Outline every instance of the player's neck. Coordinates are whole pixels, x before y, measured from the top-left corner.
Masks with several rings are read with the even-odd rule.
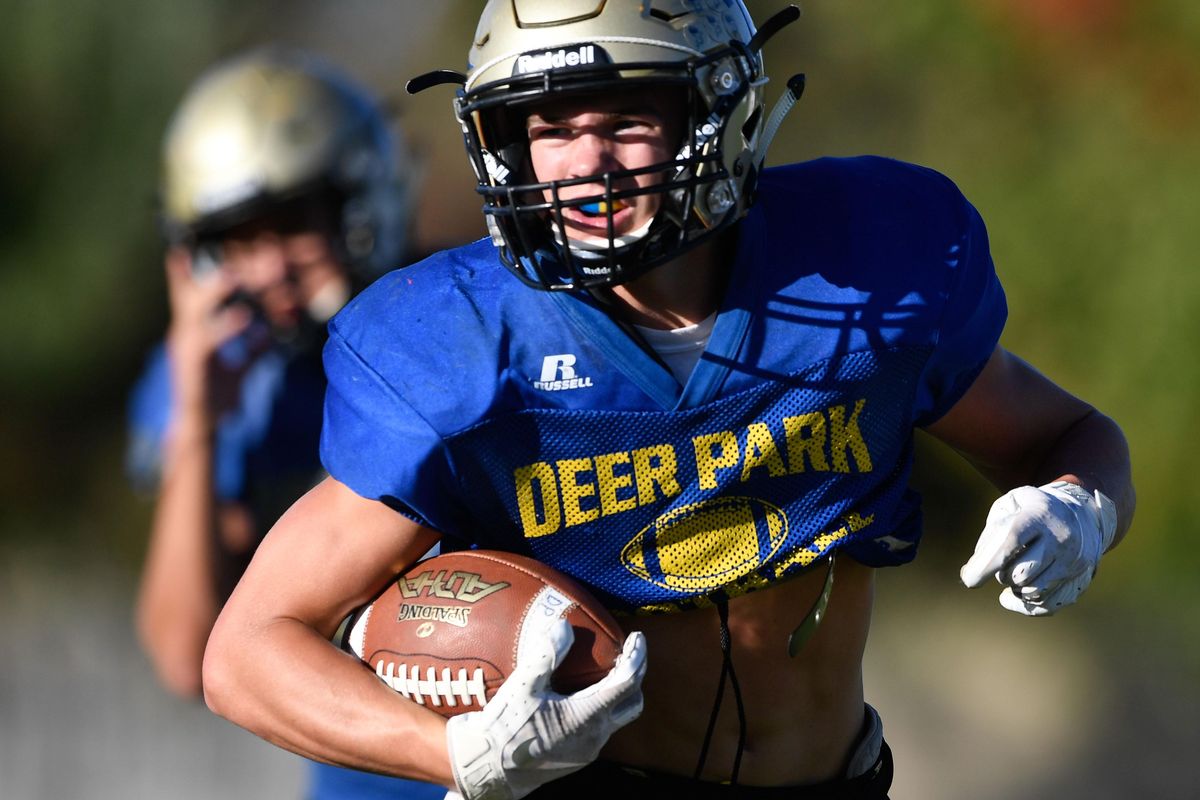
[[[629,323],[651,328],[670,330],[698,324],[719,309],[726,283],[728,259],[732,257],[731,249],[722,238],[706,243],[670,262],[654,268],[635,281],[611,289],[614,309]]]

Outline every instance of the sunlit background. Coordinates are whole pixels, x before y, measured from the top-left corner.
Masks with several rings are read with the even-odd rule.
[[[1122,423],[1131,442],[1140,506],[1133,530],[1079,605],[1048,621],[1019,618],[998,607],[992,587],[969,592],[957,584],[957,566],[966,558],[994,492],[946,451],[922,442],[919,469],[930,528],[918,563],[880,574],[877,618],[866,665],[867,695],[881,709],[898,764],[892,798],[1194,798],[1200,796],[1200,527],[1197,523],[1200,393],[1200,3],[1181,0],[809,0],[802,20],[768,45],[767,62],[777,88],[794,71],[808,74],[808,92],[771,149],[771,164],[829,154],[877,153],[933,166],[953,178],[984,215],[1012,311],[1003,343]],[[169,114],[192,77],[215,58],[266,41],[293,43],[322,53],[387,98],[419,154],[425,192],[417,228],[425,248],[449,246],[484,232],[447,89],[407,98],[404,79],[433,67],[461,68],[480,5],[476,0],[296,0],[250,3],[227,0],[0,0],[0,571],[0,798],[300,797],[298,760],[159,690],[132,634],[131,601],[149,527],[150,501],[129,489],[121,467],[126,393],[167,316],[154,209],[158,141]],[[760,22],[784,3],[749,0]]]

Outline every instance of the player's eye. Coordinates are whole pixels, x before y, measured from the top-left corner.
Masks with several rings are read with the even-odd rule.
[[[617,118],[613,124],[613,130],[619,133],[651,133],[661,128],[661,121],[657,116],[649,114],[637,114]]]
[[[528,129],[528,137],[532,141],[563,138],[570,135],[570,129],[564,126],[559,126],[548,124],[531,124]]]

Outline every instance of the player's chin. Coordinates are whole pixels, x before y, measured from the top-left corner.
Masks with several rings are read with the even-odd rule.
[[[296,304],[287,304],[280,306],[263,305],[262,310],[262,315],[273,330],[279,333],[291,333],[299,329],[302,323],[303,310]]]

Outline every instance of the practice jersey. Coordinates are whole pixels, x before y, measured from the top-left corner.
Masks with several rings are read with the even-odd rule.
[[[993,270],[983,220],[950,181],[933,171],[885,158],[824,159],[767,170],[760,179],[756,202],[737,228],[737,244],[724,298],[706,350],[684,386],[588,294],[530,290],[503,270],[488,240],[447,251],[380,280],[333,319],[324,357],[329,378],[321,454],[328,472],[362,496],[382,501],[461,545],[526,553],[578,578],[618,611],[653,612],[685,609],[773,585],[837,550],[873,567],[903,564],[914,557],[920,534],[919,498],[909,487],[913,429],[938,419],[962,396],[995,348],[1006,316],[1005,297]]]
[[[237,400],[218,417],[215,435],[214,490],[219,499],[253,504],[266,501],[261,493],[298,495],[295,488],[307,489],[323,470],[317,454],[325,381],[317,358],[275,347],[247,362],[239,340],[234,340],[218,354],[230,371],[242,371]],[[157,487],[162,465],[163,447],[173,405],[169,360],[165,346],[161,343],[153,349],[131,394],[129,405],[130,440],[126,455],[126,468],[135,486],[151,490]],[[280,486],[274,491],[264,488],[265,483]]]
[[[318,450],[325,382],[319,359],[310,353],[294,353],[277,346],[248,360],[243,341],[236,338],[217,353],[226,369],[242,372],[237,399],[217,417],[213,443],[213,492],[218,501],[243,504],[257,523],[259,537],[300,496],[324,476]],[[133,484],[144,491],[157,491],[165,443],[174,402],[167,349],[161,344],[153,350],[129,400],[130,434],[125,466]],[[238,551],[229,550],[215,536],[213,542],[219,599],[224,602],[248,564],[257,541]]]

